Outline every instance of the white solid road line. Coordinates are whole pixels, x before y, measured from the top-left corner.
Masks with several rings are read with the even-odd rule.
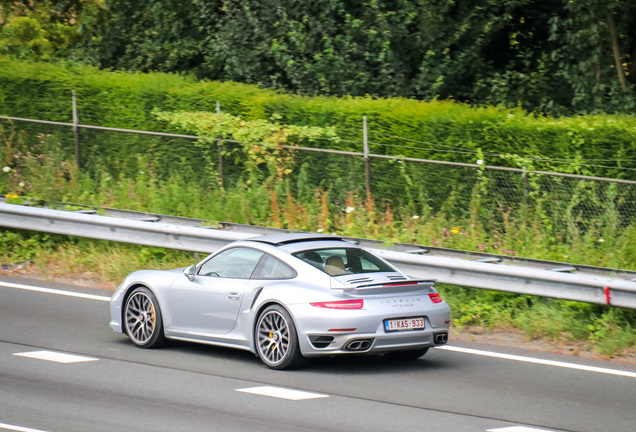
[[[446,345],[438,347],[435,349],[451,351],[467,354],[484,356],[509,360],[553,366],[585,371],[601,373],[627,377],[636,378],[636,372],[631,372],[612,369],[588,366],[578,364],[547,360],[537,358],[513,355]],[[5,287],[32,291],[60,295],[102,301],[110,301],[110,297],[79,293],[70,291],[59,290],[27,285],[4,282],[0,282],[0,287]]]
[[[446,345],[448,346],[435,347],[438,349],[474,355],[477,355],[517,361],[566,368],[585,371],[616,375],[627,377],[636,378],[636,372],[632,372],[613,369],[596,367],[564,362],[548,360],[537,358],[506,354],[459,347]]]
[[[110,301],[110,297],[94,295],[62,290],[53,289],[35,286],[19,284],[10,283],[6,282],[0,282],[0,286],[11,288],[18,289],[33,291],[51,294],[61,295],[86,299],[102,301]]]
[[[18,426],[1,423],[0,424],[0,429],[1,429],[20,432],[46,432],[46,431],[35,429]]]

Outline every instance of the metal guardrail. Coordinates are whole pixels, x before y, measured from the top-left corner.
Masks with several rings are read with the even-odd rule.
[[[408,274],[418,278],[434,278],[442,283],[548,297],[611,305],[636,309],[636,272],[520,258],[515,258],[406,244],[386,246],[381,242],[367,239],[353,239],[397,266]],[[227,223],[213,223],[204,220],[109,209],[102,210],[111,216],[97,214],[97,210],[89,208],[73,211],[66,211],[9,204],[0,201],[0,226],[18,229],[23,229],[189,251],[210,253],[230,242],[280,230]]]

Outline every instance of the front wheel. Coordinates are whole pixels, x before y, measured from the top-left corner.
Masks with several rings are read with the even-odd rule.
[[[125,303],[124,314],[124,323],[125,331],[134,344],[143,348],[153,348],[161,346],[165,343],[165,338],[163,328],[162,315],[156,298],[152,292],[147,288],[143,287],[135,288]]]
[[[266,308],[260,315],[257,321],[255,335],[256,350],[259,357],[269,368],[281,370],[297,368],[303,365],[306,360],[302,355],[299,348],[297,332],[295,326],[291,317],[285,309],[278,305],[273,305]]]

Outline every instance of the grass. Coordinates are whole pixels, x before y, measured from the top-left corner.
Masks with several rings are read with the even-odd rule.
[[[582,348],[607,357],[634,354],[636,342],[636,311],[608,306],[584,303],[566,300],[553,299],[486,290],[475,290],[457,286],[439,285],[438,288],[452,308],[454,326],[460,330],[465,327],[476,326],[485,329],[506,329],[511,328],[521,330],[527,340],[544,340],[560,345],[578,343]]]

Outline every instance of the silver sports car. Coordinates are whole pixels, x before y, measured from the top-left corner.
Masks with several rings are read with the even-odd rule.
[[[451,309],[433,287],[435,280],[413,280],[387,262],[352,242],[339,237],[305,233],[261,236],[232,243],[188,268],[165,271],[143,270],[129,274],[113,295],[110,304],[112,330],[126,334],[140,348],[153,348],[162,345],[168,338],[238,348],[253,352],[271,369],[289,369],[301,366],[308,357],[343,354],[382,353],[397,359],[415,359],[425,354],[429,348],[447,343]]]

